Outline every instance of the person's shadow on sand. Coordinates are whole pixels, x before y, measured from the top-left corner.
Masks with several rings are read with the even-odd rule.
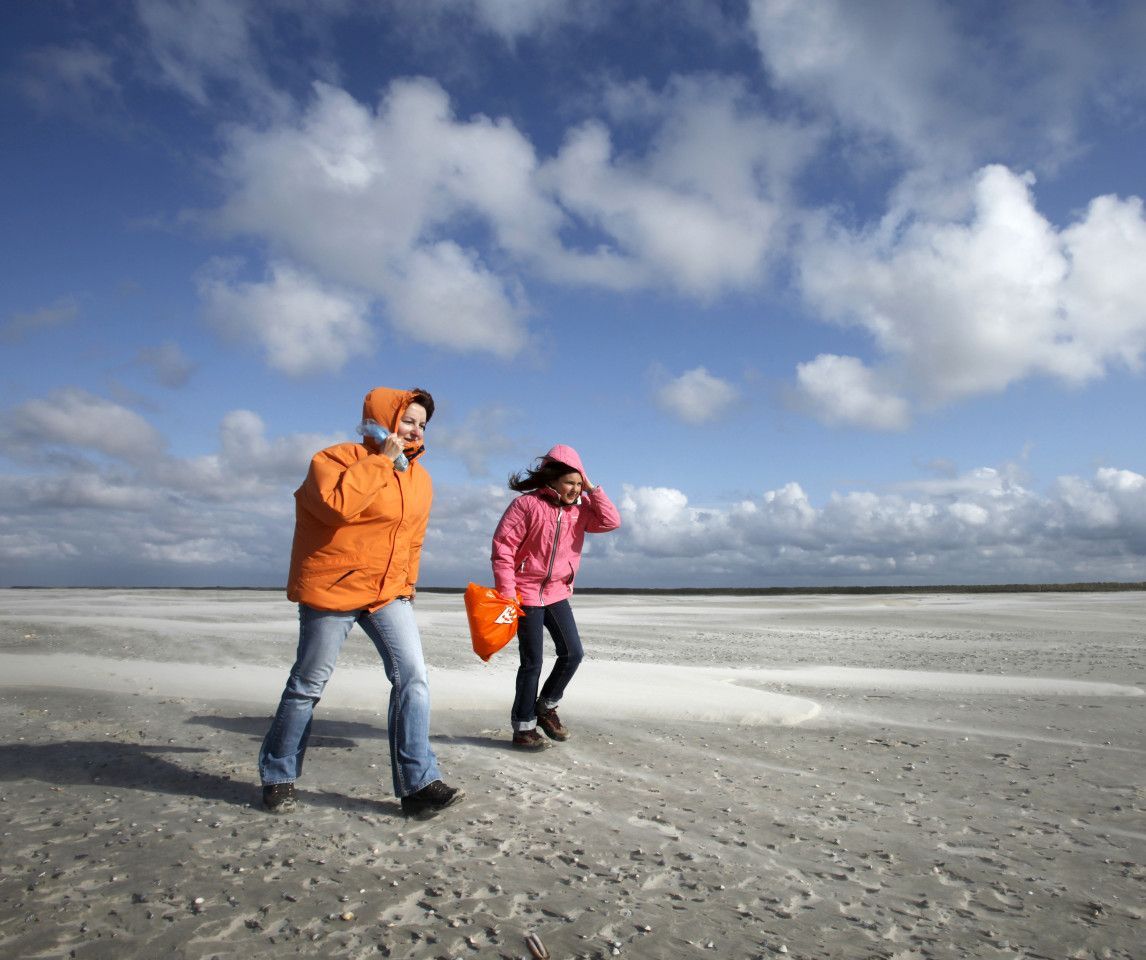
[[[374,739],[385,740],[387,736],[387,727],[362,722],[315,718],[307,748],[351,748],[358,745],[358,740]],[[187,719],[186,723],[204,725],[228,732],[243,734],[256,741],[262,741],[271,722],[271,718],[240,716],[195,715]],[[517,752],[508,738],[478,735],[433,734],[430,738],[435,744],[447,744],[456,743]]]
[[[201,798],[239,806],[259,806],[258,785],[217,774],[185,768],[167,757],[172,754],[201,754],[212,752],[204,748],[151,744],[136,744],[89,740],[48,743],[0,744],[0,782],[30,779],[63,786],[87,786],[95,784],[106,787],[134,789]],[[371,811],[382,814],[400,813],[399,803],[355,798],[332,792],[299,790],[300,799],[308,806]]]
[[[360,739],[386,739],[387,731],[385,727],[379,727],[368,723],[316,718],[313,722],[308,748],[354,748]],[[242,734],[261,742],[272,721],[272,717],[197,715],[187,718],[186,723],[208,726],[223,731]]]

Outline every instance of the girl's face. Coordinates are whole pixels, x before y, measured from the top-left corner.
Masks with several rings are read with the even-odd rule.
[[[583,483],[582,475],[577,470],[558,477],[550,486],[557,493],[560,501],[565,504],[574,504],[581,495]]]
[[[410,403],[402,415],[395,431],[398,438],[404,445],[414,444],[422,441],[427,423],[427,416],[425,408],[420,403]]]

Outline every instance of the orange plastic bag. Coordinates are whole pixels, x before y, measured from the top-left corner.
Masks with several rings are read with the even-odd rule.
[[[509,643],[516,633],[518,619],[523,613],[519,596],[515,602],[502,597],[493,589],[470,582],[465,592],[465,604],[474,652],[484,661],[488,661],[492,655]]]

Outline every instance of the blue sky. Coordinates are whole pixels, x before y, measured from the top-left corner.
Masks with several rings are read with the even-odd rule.
[[[280,585],[286,576],[295,490],[315,449],[353,436],[363,394],[376,385],[427,387],[439,403],[427,440],[437,495],[422,570],[426,586],[488,580],[488,538],[509,496],[504,479],[556,442],[572,444],[622,509],[624,528],[591,543],[581,585],[739,586],[1146,580],[1146,474],[1141,429],[1146,318],[1144,185],[1146,8],[1132,2],[984,2],[423,0],[419,4],[346,0],[141,0],[100,4],[43,0],[4,5],[0,35],[0,185],[4,243],[0,304],[0,585]]]

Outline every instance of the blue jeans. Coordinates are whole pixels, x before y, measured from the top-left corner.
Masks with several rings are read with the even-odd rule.
[[[388,734],[394,793],[399,797],[408,796],[442,776],[429,742],[430,693],[420,637],[410,600],[398,599],[371,613],[364,610],[332,612],[299,605],[300,632],[296,657],[271,726],[259,753],[259,771],[263,785],[296,781],[301,773],[315,707],[333,671],[340,648],[355,623],[360,625],[376,646],[391,684],[388,712]]]
[[[547,629],[553,639],[558,657],[540,692],[540,700],[549,708],[555,707],[561,699],[568,684],[583,659],[583,649],[576,623],[568,599],[546,606],[524,606],[524,616],[519,618],[517,631],[520,660],[516,681],[516,692],[511,714],[512,727],[515,732],[536,728],[536,704],[538,700],[538,685],[543,665],[544,637],[543,629]]]

